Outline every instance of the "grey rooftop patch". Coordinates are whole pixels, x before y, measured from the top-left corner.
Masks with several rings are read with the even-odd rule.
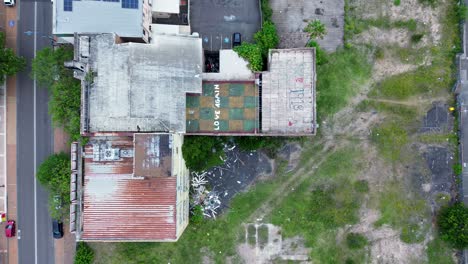
[[[84,58],[82,44],[87,44],[87,39],[75,44],[75,60],[85,63],[85,72],[94,72],[93,84],[86,86],[86,77],[82,76],[85,102],[82,112],[82,127],[85,132],[137,132],[185,132],[185,93],[201,93],[202,51],[201,39],[190,36],[177,36],[161,35],[151,44],[129,43],[115,44],[114,35],[110,34],[100,34],[89,37],[90,53],[88,58]]]

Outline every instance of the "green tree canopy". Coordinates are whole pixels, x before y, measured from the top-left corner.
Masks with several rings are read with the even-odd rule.
[[[310,34],[310,38],[312,39],[316,39],[318,38],[323,39],[323,38],[327,33],[326,27],[325,26],[320,20],[316,19],[316,20],[309,22],[309,24],[305,27],[304,31]]]
[[[217,137],[205,136],[188,136],[184,138],[184,142],[182,148],[182,153],[188,168],[193,171],[202,171],[214,166],[218,165],[223,164],[223,160],[221,159],[225,154],[223,151],[223,139]]]
[[[0,83],[3,83],[5,80],[5,76],[11,76],[24,69],[26,63],[24,58],[16,56],[14,52],[11,48],[5,48],[5,34],[2,32],[0,32]]]
[[[32,68],[31,77],[36,79],[39,85],[50,88],[54,82],[58,81],[62,76],[67,75],[72,75],[72,71],[64,67],[64,62],[68,61],[73,59],[73,49],[67,46],[62,46],[54,50],[50,48],[45,48],[37,52],[36,56],[32,62]]]
[[[62,197],[64,201],[70,201],[70,158],[64,153],[60,153],[58,154],[54,154],[50,156],[40,165],[36,176],[39,182],[54,193],[58,194]]]
[[[461,203],[457,203],[453,205],[443,208],[440,212],[438,218],[438,225],[441,238],[446,241],[450,243],[457,248],[464,248],[468,247],[468,207],[467,207]]]

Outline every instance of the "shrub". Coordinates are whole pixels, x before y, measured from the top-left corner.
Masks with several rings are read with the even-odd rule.
[[[399,6],[401,2],[400,0],[394,0],[394,2],[393,2],[395,6]]]
[[[74,79],[72,75],[63,75],[59,81],[54,83],[51,88],[51,98],[49,102],[49,112],[52,118],[54,125],[63,127],[65,131],[69,134],[72,141],[80,140],[80,118],[81,96],[81,85],[78,80]]]
[[[454,205],[443,208],[440,212],[438,218],[437,222],[441,239],[450,243],[457,248],[464,248],[468,246],[468,207],[467,207],[461,203],[455,203]]]
[[[0,32],[0,83],[4,84],[3,83],[5,80],[5,76],[9,76],[13,75],[22,70],[23,70],[26,65],[25,58],[16,56],[14,52],[11,48],[5,48],[5,34],[2,32]]]
[[[279,37],[278,37],[275,25],[271,22],[265,22],[263,25],[261,30],[254,34],[254,41],[255,39],[257,45],[259,45],[262,51],[262,54],[265,58],[268,54],[268,50],[271,49],[276,48],[279,42]]]
[[[263,60],[262,55],[263,53],[260,45],[243,42],[240,46],[236,46],[234,49],[238,54],[241,57],[248,61],[248,67],[253,71],[261,71],[263,68]]]
[[[241,150],[247,151],[251,151],[260,149],[264,149],[269,157],[273,157],[277,150],[281,148],[284,144],[286,140],[285,138],[277,137],[258,137],[244,136],[242,137],[234,137],[234,141],[236,145],[238,145]]]
[[[191,209],[191,213],[190,222],[193,224],[198,224],[202,223],[204,219],[203,210],[201,205],[196,205]]]
[[[326,27],[325,26],[320,20],[316,19],[313,21],[309,22],[307,26],[305,27],[304,32],[310,33],[309,34],[311,39],[315,39],[318,38],[323,39],[323,38],[327,33]]]
[[[261,7],[263,22],[266,22],[271,21],[273,11],[269,4],[269,0],[261,0]]]
[[[411,37],[411,41],[412,43],[416,43],[420,42],[424,35],[425,34],[413,34]]]
[[[75,257],[74,264],[89,264],[93,263],[94,257],[94,252],[92,248],[87,244],[84,242],[79,242],[77,245],[76,253]]]
[[[366,237],[360,234],[356,233],[348,233],[346,237],[346,243],[349,249],[361,249],[365,247],[368,243],[368,241]]]
[[[322,65],[328,62],[327,55],[327,54],[319,45],[316,41],[309,41],[306,46],[309,47],[313,47],[315,48],[316,58],[316,64],[318,65]]]
[[[186,136],[182,148],[182,153],[188,168],[193,171],[202,171],[214,166],[223,164],[222,158],[225,154],[223,151],[223,139],[218,137],[202,136]]]
[[[453,171],[455,175],[461,175],[462,173],[462,168],[461,164],[457,163],[453,165]]]

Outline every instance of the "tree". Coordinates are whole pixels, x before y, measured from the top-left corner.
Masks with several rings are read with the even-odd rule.
[[[310,34],[310,38],[312,39],[316,39],[318,38],[323,39],[323,38],[327,33],[326,27],[325,26],[320,20],[316,19],[316,20],[309,22],[309,24],[305,27],[304,31]]]
[[[243,42],[240,46],[236,46],[234,49],[238,54],[241,57],[248,61],[249,63],[248,67],[253,71],[261,71],[263,68],[263,66],[262,49],[260,45]]]
[[[54,154],[50,156],[40,165],[36,176],[39,182],[53,192],[53,193],[61,195],[63,201],[70,201],[70,195],[70,158],[64,153],[60,153],[58,154]]]
[[[464,248],[468,247],[468,207],[459,202],[451,206],[446,207],[441,210],[438,217],[438,222],[437,222],[441,239],[442,239],[450,243],[457,248]]]
[[[59,79],[65,75],[73,75],[72,71],[64,67],[64,62],[73,59],[73,49],[66,46],[62,46],[54,50],[50,48],[45,48],[37,52],[36,57],[32,61],[32,68],[31,77],[36,79],[39,85],[45,87],[50,88],[54,82],[58,81]]]
[[[79,242],[77,245],[76,253],[75,257],[74,264],[89,264],[93,263],[94,257],[94,252],[93,250],[87,243],[83,242]]]
[[[271,22],[268,21],[263,24],[263,26],[260,31],[259,31],[254,35],[254,39],[259,46],[261,47],[263,56],[266,57],[268,53],[269,49],[271,49],[276,48],[279,42],[279,38],[276,29],[275,25]]]
[[[11,48],[5,48],[5,34],[2,32],[0,32],[0,82],[2,85],[5,80],[5,76],[11,76],[24,69],[26,63],[24,58],[16,56],[14,52]]]
[[[203,136],[188,136],[184,138],[184,142],[182,148],[182,154],[188,168],[193,171],[202,171],[214,166],[218,165],[223,164],[222,158],[225,154],[223,151],[223,139],[217,137]]]

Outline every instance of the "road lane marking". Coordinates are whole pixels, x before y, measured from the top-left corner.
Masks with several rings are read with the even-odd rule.
[[[37,87],[36,82],[36,76],[34,76],[33,85],[34,94],[33,99],[34,100],[33,105],[33,112],[34,116],[33,121],[33,133],[34,137],[33,142],[33,150],[34,156],[33,154],[34,159],[33,163],[34,173],[33,178],[34,176],[34,234],[35,238],[34,242],[35,248],[35,264],[39,263],[38,262],[37,251],[37,192],[36,169],[36,165],[37,167],[36,160],[37,152],[36,139],[36,101],[36,91]],[[34,2],[34,32],[37,32],[37,2]],[[37,34],[34,34],[34,58],[36,57],[37,41]]]

